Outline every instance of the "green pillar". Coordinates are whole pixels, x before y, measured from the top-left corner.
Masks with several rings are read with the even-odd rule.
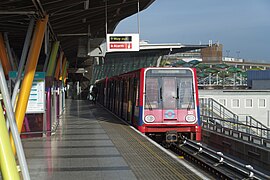
[[[54,76],[55,67],[56,65],[56,60],[57,54],[59,47],[59,43],[60,45],[59,41],[55,41],[57,42],[54,42],[51,53],[49,61],[49,64],[47,69],[46,76]]]

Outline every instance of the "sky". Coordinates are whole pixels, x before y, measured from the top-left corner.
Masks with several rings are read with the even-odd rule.
[[[171,43],[194,44],[208,44],[209,40],[223,44],[223,56],[239,57],[249,61],[270,63],[270,0],[156,0],[148,8],[139,13],[139,23],[138,23],[136,14],[121,21],[116,28],[115,33],[138,33],[138,26],[140,30],[140,39],[149,41],[149,43]]]

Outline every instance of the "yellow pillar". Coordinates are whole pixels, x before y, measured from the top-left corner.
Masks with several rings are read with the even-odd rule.
[[[35,30],[30,49],[28,56],[25,70],[24,79],[23,79],[20,91],[16,108],[15,113],[16,120],[18,128],[19,134],[21,131],[22,127],[29,97],[35,73],[42,44],[46,27],[48,20],[48,16],[47,16],[43,19],[41,19],[37,22]],[[12,139],[12,145],[14,144]]]
[[[11,70],[11,66],[9,61],[8,58],[5,45],[4,40],[1,32],[0,35],[0,58],[4,71],[5,76],[7,77],[8,76],[8,72]]]
[[[15,159],[10,142],[8,131],[7,131],[5,119],[1,103],[0,104],[0,147],[0,165],[3,178],[3,179],[12,180],[18,180],[20,179]]]

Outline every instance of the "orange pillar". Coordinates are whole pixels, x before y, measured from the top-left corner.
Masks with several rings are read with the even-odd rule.
[[[27,107],[27,105],[35,73],[42,44],[48,20],[48,16],[47,16],[43,19],[38,20],[36,26],[30,49],[27,60],[25,71],[24,79],[23,79],[21,87],[17,104],[15,112],[15,115],[19,133],[21,132],[22,127]]]
[[[62,71],[60,75],[59,76],[59,80],[63,80],[64,71],[67,64],[67,59],[65,58],[62,64]]]
[[[4,71],[4,73],[6,77],[8,76],[8,72],[11,70],[11,66],[9,61],[8,58],[5,45],[2,33],[0,33],[0,58]]]
[[[58,80],[59,80],[60,67],[61,61],[64,62],[62,61],[64,54],[64,53],[65,52],[61,51],[60,55],[57,61],[57,66],[55,70],[55,79]]]

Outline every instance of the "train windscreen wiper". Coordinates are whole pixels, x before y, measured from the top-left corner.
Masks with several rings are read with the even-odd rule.
[[[162,94],[162,88],[160,88],[160,100],[162,100],[163,99]]]
[[[179,86],[177,86],[177,94],[176,99],[179,99]]]

